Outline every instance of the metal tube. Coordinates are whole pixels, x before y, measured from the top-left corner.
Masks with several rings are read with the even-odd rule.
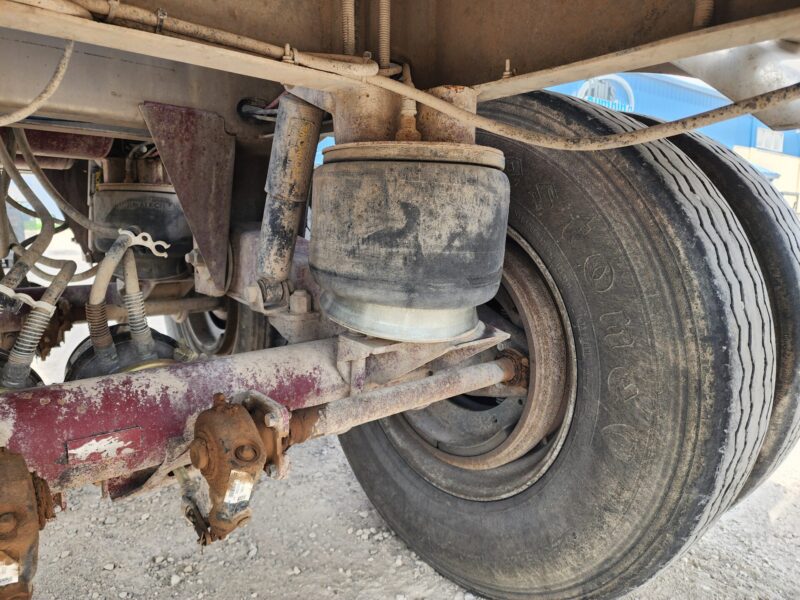
[[[308,198],[317,146],[324,111],[290,94],[286,94],[281,97],[271,152],[266,185],[266,201],[261,228],[261,235],[257,261],[258,277],[269,286],[278,285],[289,278],[294,248],[303,211]]]
[[[198,296],[194,297],[161,299],[145,301],[145,310],[148,316],[177,315],[183,313],[195,313],[212,311],[223,307],[223,299],[217,297]],[[67,322],[72,323],[86,322],[85,306],[90,286],[86,285],[70,285],[64,293],[63,298],[70,306]],[[5,311],[0,314],[0,333],[20,331],[24,318],[31,311],[27,305],[22,305],[18,312]],[[127,318],[127,312],[125,308],[116,304],[122,301],[118,296],[116,290],[111,290],[106,298],[106,307],[107,319],[123,323]],[[44,288],[20,288],[18,292],[27,294],[35,298],[40,298]]]
[[[293,411],[292,424],[308,416],[306,431],[314,436],[338,433],[354,426],[513,378],[515,374],[513,360],[502,358],[494,362],[444,370],[426,378],[347,398],[352,388],[337,367],[337,339],[333,338],[189,363],[183,363],[18,391],[8,391],[0,395],[0,446],[24,455],[30,469],[46,480],[55,491],[122,476],[183,457],[191,441],[191,425],[198,414],[211,406],[215,393],[231,394],[249,389],[264,395]],[[311,436],[292,436],[293,444]],[[326,406],[311,413],[309,407]]]
[[[336,338],[148,369],[144,371],[121,373],[19,391],[10,391],[0,395],[0,446],[24,455],[30,468],[48,481],[54,490],[97,482],[161,464],[172,450],[188,447],[191,438],[184,437],[191,418],[211,406],[213,395],[219,391],[228,395],[239,391],[254,390],[271,398],[292,410],[345,398],[350,392],[349,382],[343,379],[336,366]]]
[[[419,409],[442,400],[509,380],[515,376],[514,362],[506,357],[495,361],[466,367],[455,367],[438,372],[426,378],[368,392],[316,408],[305,409],[297,415],[299,419],[308,422],[313,421],[313,411],[317,414],[316,421],[308,434],[310,438],[343,433],[356,426],[409,410]],[[291,440],[295,443],[303,440]]]

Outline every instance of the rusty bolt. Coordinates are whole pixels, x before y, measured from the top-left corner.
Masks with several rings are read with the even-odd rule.
[[[0,535],[7,535],[11,533],[16,529],[17,525],[17,519],[14,513],[9,512],[4,514],[0,515]]]
[[[244,462],[251,462],[258,457],[258,450],[251,445],[246,444],[236,448],[235,453],[236,458]]]
[[[297,290],[291,294],[289,301],[289,309],[291,314],[303,314],[311,312],[311,297],[307,290]]]
[[[200,470],[202,470],[206,468],[209,462],[209,452],[206,443],[201,439],[196,439],[192,441],[189,449],[191,462],[194,467]]]

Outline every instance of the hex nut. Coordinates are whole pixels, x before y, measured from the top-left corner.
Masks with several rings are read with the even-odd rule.
[[[303,314],[311,312],[312,307],[311,304],[311,297],[307,290],[297,290],[291,294],[289,301],[289,309],[291,314]]]

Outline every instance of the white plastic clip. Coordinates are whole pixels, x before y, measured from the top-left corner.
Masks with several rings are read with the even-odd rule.
[[[167,258],[166,250],[171,246],[169,243],[162,241],[154,241],[150,235],[146,232],[136,235],[129,230],[119,230],[120,235],[126,235],[131,238],[131,242],[129,246],[142,246],[147,247],[155,256]]]
[[[10,298],[18,300],[34,309],[38,309],[51,316],[53,315],[56,309],[56,306],[36,299],[27,294],[17,292],[13,289],[1,284],[0,285],[0,294]]]

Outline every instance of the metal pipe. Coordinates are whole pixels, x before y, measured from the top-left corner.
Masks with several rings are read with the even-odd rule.
[[[419,409],[442,400],[509,380],[515,376],[515,365],[511,359],[501,358],[495,361],[464,367],[455,367],[438,372],[426,378],[368,392],[319,407],[304,409],[292,414],[302,421],[312,422],[316,413],[316,420],[308,433],[309,438],[341,434],[356,426],[409,410]],[[293,444],[303,440],[293,439]]]
[[[319,138],[324,111],[291,94],[285,94],[280,101],[265,188],[266,200],[261,227],[261,234],[257,260],[258,277],[269,286],[276,286],[287,280],[290,274],[295,243],[306,203],[308,199],[317,145]]]
[[[346,398],[350,390],[349,382],[343,379],[336,366],[336,339],[328,339],[187,363],[176,363],[143,371],[120,373],[21,391],[10,391],[0,395],[0,446],[24,455],[31,470],[36,472],[56,490],[102,481],[161,464],[167,456],[177,456],[191,441],[190,419],[211,406],[213,395],[219,391],[228,395],[249,389],[264,394],[292,410]],[[109,451],[88,450],[100,447]]]
[[[13,158],[4,144],[0,143],[0,162],[12,180],[35,211],[37,216],[42,222],[42,229],[28,250],[28,254],[16,262],[12,268],[5,276],[0,283],[12,289],[16,288],[21,282],[27,272],[44,252],[51,242],[55,227],[54,221],[47,209],[27,184],[14,164]]]
[[[423,91],[412,88],[390,78],[374,76],[362,80],[377,87],[415,100],[457,120],[506,138],[539,147],[569,151],[592,151],[625,147],[666,138],[709,125],[773,107],[800,98],[800,83],[778,89],[685,118],[636,130],[607,135],[573,138],[540,133],[521,127],[493,120],[467,111]]]
[[[101,236],[108,237],[116,236],[118,232],[117,228],[104,224],[94,222],[67,202],[42,170],[28,142],[24,129],[16,128],[14,134],[18,147],[28,166],[42,187],[53,199],[61,211],[82,227]]]

